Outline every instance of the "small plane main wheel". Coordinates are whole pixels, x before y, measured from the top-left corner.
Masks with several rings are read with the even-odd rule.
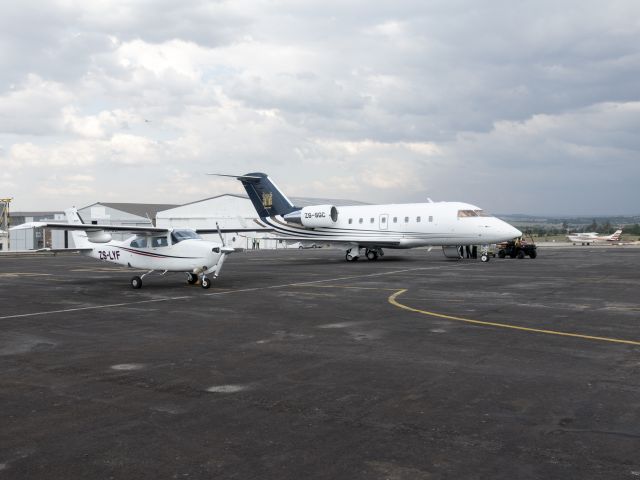
[[[131,284],[132,288],[136,289],[140,289],[142,286],[142,281],[141,277],[137,276],[134,276],[131,280]]]
[[[372,250],[368,250],[370,251],[367,251],[366,256],[368,260],[377,260],[378,256],[376,252]]]
[[[525,254],[522,250],[517,253],[517,257],[518,259],[522,259],[525,258]]]
[[[206,277],[205,276],[202,280],[201,284],[202,288],[206,289],[210,288],[211,284],[211,280]]]
[[[482,262],[488,262],[490,259],[490,257],[486,254],[482,254],[480,258]]]
[[[196,283],[198,281],[198,277],[197,275],[193,273],[189,273],[188,276],[189,276],[187,282],[187,283],[191,285]]]

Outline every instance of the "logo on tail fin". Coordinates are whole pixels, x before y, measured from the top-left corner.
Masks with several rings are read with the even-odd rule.
[[[273,205],[273,193],[262,192],[262,205],[266,208],[271,208]]]

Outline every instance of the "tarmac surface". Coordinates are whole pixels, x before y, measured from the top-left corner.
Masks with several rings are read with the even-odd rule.
[[[0,258],[0,479],[135,479],[139,478],[242,479],[640,479],[640,248],[540,248],[538,259],[507,259],[447,261],[439,250],[387,251],[383,260],[346,263],[340,250],[266,251],[233,254],[210,290],[187,285],[182,274],[147,277],[141,291],[128,286],[132,271],[78,256]]]

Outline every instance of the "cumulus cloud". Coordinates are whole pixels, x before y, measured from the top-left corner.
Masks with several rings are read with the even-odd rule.
[[[636,47],[640,42],[640,4],[631,0],[554,2],[545,0],[531,4],[503,0],[482,5],[469,0],[424,2],[417,0],[366,2],[359,0],[262,1],[146,0],[25,2],[0,5],[0,168],[3,190],[11,189],[16,208],[33,209],[54,205],[62,209],[73,191],[74,204],[109,200],[183,203],[226,191],[241,191],[234,182],[206,177],[206,172],[240,173],[263,170],[275,177],[281,187],[295,196],[342,196],[372,202],[422,201],[427,197],[464,200],[503,212],[507,196],[510,211],[558,213],[621,211],[638,203],[631,179],[637,176],[640,56]]]

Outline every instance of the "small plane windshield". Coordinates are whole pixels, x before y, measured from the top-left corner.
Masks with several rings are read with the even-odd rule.
[[[176,244],[184,240],[193,239],[202,239],[195,231],[191,230],[174,230],[171,234],[173,244]]]

